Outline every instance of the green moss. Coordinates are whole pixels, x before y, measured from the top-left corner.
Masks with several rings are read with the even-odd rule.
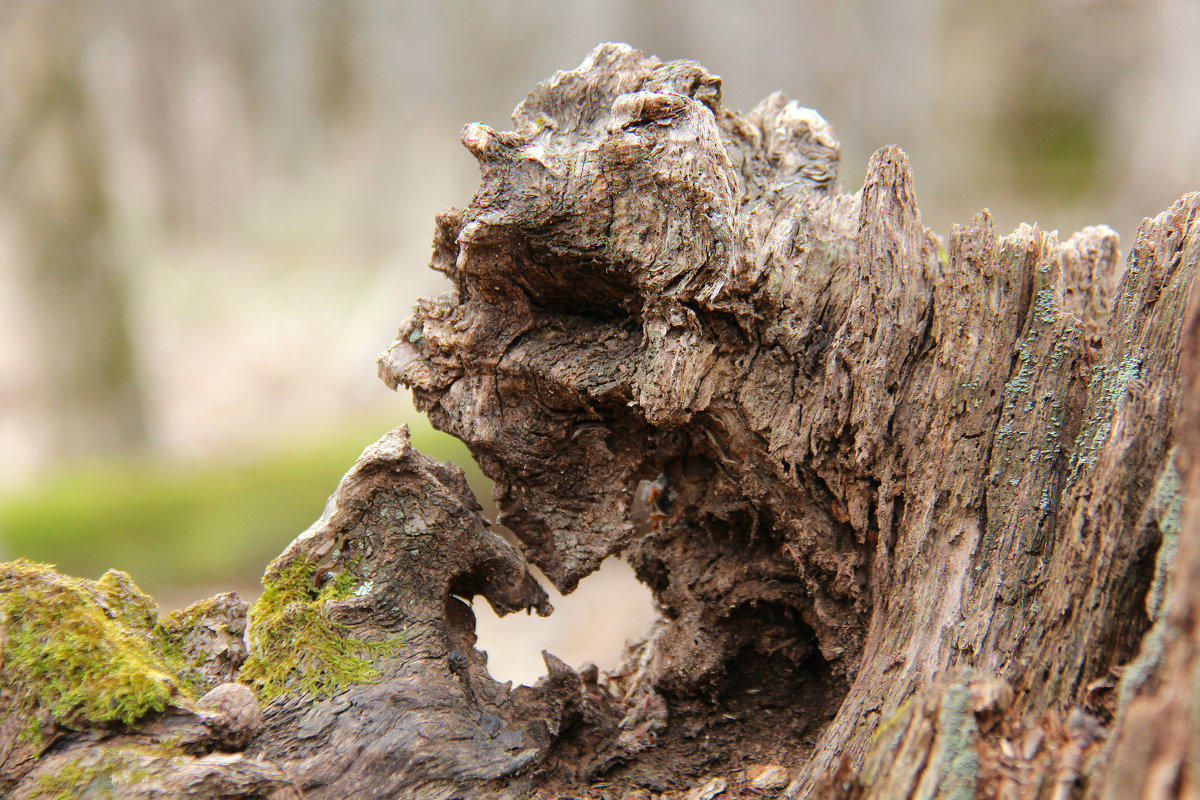
[[[373,681],[380,676],[369,659],[393,653],[402,643],[402,637],[394,637],[378,642],[365,642],[349,636],[346,627],[330,620],[325,613],[326,602],[345,599],[360,580],[348,570],[340,572],[318,590],[311,579],[318,565],[310,560],[300,559],[285,568],[276,580],[264,580],[264,592],[250,611],[250,657],[242,667],[238,680],[253,687],[264,703],[286,691],[318,697],[334,694],[346,685]]]
[[[85,795],[115,800],[123,796],[119,789],[144,781],[151,775],[146,770],[135,766],[136,759],[119,752],[106,751],[93,764],[85,764],[85,758],[80,758],[69,762],[53,774],[38,776],[36,789],[30,794],[30,798],[47,798],[51,800],[78,800]]]
[[[157,623],[157,608],[152,599],[141,591],[134,583],[128,574],[117,570],[107,570],[94,585],[99,594],[98,600],[105,610],[113,619],[130,628],[144,630],[152,628]]]
[[[208,598],[182,609],[169,613],[154,625],[152,632],[155,649],[177,677],[183,693],[192,699],[198,697],[211,686],[206,686],[207,678],[199,667],[188,660],[186,653],[186,637],[206,618],[216,611],[217,601],[213,598]]]
[[[53,774],[39,776],[37,780],[38,787],[31,793],[31,798],[48,797],[52,800],[77,800],[82,792],[92,780],[91,770],[83,768],[77,760],[69,763]]]
[[[182,634],[193,629],[207,617],[219,610],[219,601],[215,598],[207,598],[184,608],[169,613],[156,624],[167,635]]]
[[[130,726],[151,712],[161,712],[180,696],[179,682],[164,659],[153,648],[149,625],[154,618],[149,599],[122,573],[110,572],[97,582],[62,576],[46,565],[20,560],[0,565],[0,629],[5,633],[0,665],[3,684],[16,692],[9,708],[31,720],[23,736],[34,743],[40,740],[37,709],[47,710],[56,722],[71,729],[118,722]]]

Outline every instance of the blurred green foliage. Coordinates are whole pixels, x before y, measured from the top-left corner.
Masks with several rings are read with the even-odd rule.
[[[0,499],[0,538],[7,558],[21,557],[54,564],[64,573],[92,578],[113,567],[130,573],[137,583],[152,594],[167,588],[257,581],[268,561],[320,516],[325,502],[363,448],[392,427],[392,421],[371,426],[362,422],[250,458],[234,456],[183,465],[163,462],[150,458],[66,469],[49,476],[28,490]],[[408,420],[414,447],[433,457],[469,466],[468,476],[475,491],[486,499],[489,486],[459,441],[433,430],[422,417]]]
[[[1007,166],[1014,189],[1026,194],[1054,199],[1065,204],[1081,202],[1094,192],[1103,167],[1105,150],[1098,114],[1086,98],[1075,93],[1067,86],[1032,76],[1018,86],[996,116],[994,142],[999,164]]]

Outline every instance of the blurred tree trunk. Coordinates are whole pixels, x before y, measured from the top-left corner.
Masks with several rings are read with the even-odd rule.
[[[51,450],[59,455],[126,450],[143,446],[146,440],[143,405],[129,330],[128,293],[116,251],[99,116],[90,108],[85,78],[90,15],[76,6],[18,0],[0,6],[0,57],[5,73],[5,98],[0,99],[0,176],[5,186],[3,211],[16,238],[15,250],[37,328],[35,336],[43,369],[38,399],[52,432]]]

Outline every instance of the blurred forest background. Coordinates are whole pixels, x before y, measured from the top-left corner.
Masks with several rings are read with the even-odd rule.
[[[375,378],[375,361],[418,296],[442,292],[444,279],[425,268],[436,211],[469,201],[478,171],[457,137],[462,124],[476,119],[504,129],[511,110],[538,80],[578,64],[598,41],[626,41],[661,58],[694,58],[725,78],[725,104],[746,110],[776,88],[821,111],[841,137],[844,189],[857,191],[874,148],[896,142],[911,154],[925,223],[941,233],[988,205],[1003,232],[1026,220],[1067,234],[1085,224],[1109,223],[1130,243],[1140,221],[1200,184],[1200,4],[1192,0],[1060,0],[993,4],[959,0],[857,0],[794,2],[485,1],[287,0],[1,0],[0,5],[0,558],[29,557],[93,578],[109,566],[127,570],[167,607],[228,587],[252,596],[264,563],[319,515],[325,499],[362,447],[404,420],[425,452],[466,462],[465,449],[434,432]],[[644,626],[648,600],[610,615]],[[558,627],[579,628],[584,617],[566,616]],[[588,641],[603,637],[590,620]]]

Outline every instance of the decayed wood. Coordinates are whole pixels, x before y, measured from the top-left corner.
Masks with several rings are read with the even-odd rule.
[[[1123,695],[1104,754],[1094,765],[1095,776],[1086,795],[1108,800],[1139,795],[1148,798],[1200,798],[1200,504],[1200,389],[1200,292],[1190,298],[1182,349],[1182,407],[1178,428],[1177,462],[1180,475],[1166,475],[1167,486],[1158,485],[1160,493],[1179,492],[1174,502],[1159,505],[1157,522],[1164,534],[1164,550],[1171,554],[1173,564],[1164,570],[1147,599],[1147,609],[1157,620],[1144,639],[1137,658],[1123,674],[1121,688]],[[1157,257],[1173,262],[1196,264],[1200,259],[1200,244],[1193,210],[1186,221],[1178,217],[1159,237]]]
[[[179,695],[162,718],[115,733],[70,734],[68,720],[45,720],[58,749],[41,761],[2,762],[20,796],[33,796],[67,757],[99,759],[130,735],[160,743],[190,719],[186,750],[140,763],[144,796],[200,796],[177,776],[203,763],[207,776],[254,774],[226,796],[383,797],[1061,797],[1194,796],[1200,697],[1196,659],[1200,521],[1182,502],[1198,490],[1197,302],[1189,292],[1200,255],[1200,195],[1189,195],[1142,226],[1122,274],[1116,234],[1101,226],[1065,238],[1027,225],[1001,237],[984,211],[942,240],[922,225],[907,156],[894,146],[874,154],[861,192],[841,193],[835,134],[818,114],[774,94],[746,115],[722,107],[719,79],[692,62],[661,62],[622,45],[601,45],[578,67],[541,83],[514,112],[514,132],[468,125],[462,141],[481,163],[481,186],[467,207],[438,216],[432,266],[452,279],[453,291],[419,305],[379,364],[385,383],[408,387],[436,426],[464,440],[495,485],[500,519],[520,540],[521,553],[492,531],[458,471],[414,453],[401,429],[364,451],[318,522],[268,568],[266,596],[250,613],[249,657],[238,678],[258,691],[262,714],[230,687],[198,705]],[[567,593],[609,556],[626,557],[660,604],[661,618],[612,673],[573,669],[547,654],[548,677],[534,689],[495,684],[475,643],[469,597],[482,594],[498,612],[550,608],[525,559]],[[213,664],[211,635],[185,660]]]
[[[822,120],[775,97],[744,119],[716,105],[712,79],[693,65],[660,65],[618,48],[597,51],[581,70],[552,78],[517,109],[515,134],[470,127],[464,137],[484,170],[480,191],[467,209],[442,215],[435,264],[455,280],[456,293],[420,308],[381,364],[385,380],[409,384],[435,424],[466,440],[498,487],[502,518],[550,578],[566,590],[610,553],[627,554],[664,608],[665,618],[640,655],[645,685],[670,698],[723,686],[731,663],[749,648],[824,687],[854,680],[791,792],[798,795],[840,759],[859,764],[877,726],[948,667],[967,667],[1013,685],[1018,715],[1087,701],[1086,688],[1131,658],[1149,622],[1142,605],[1161,535],[1153,490],[1171,467],[1179,330],[1196,259],[1178,256],[1198,203],[1193,195],[1145,227],[1120,286],[1115,233],[1092,227],[1068,239],[1026,226],[1000,238],[985,213],[952,233],[939,261],[940,242],[921,225],[906,157],[893,147],[875,154],[858,197],[835,195],[836,144]],[[631,522],[639,484],[661,475],[669,505],[649,532]],[[764,632],[784,619],[791,647],[778,650]],[[818,703],[804,710],[817,721],[834,709]],[[807,755],[804,743],[793,741],[791,758]]]

